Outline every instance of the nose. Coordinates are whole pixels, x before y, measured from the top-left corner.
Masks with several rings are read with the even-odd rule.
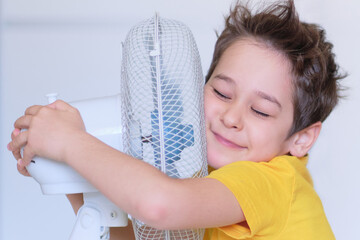
[[[243,127],[243,121],[242,114],[239,108],[233,105],[229,105],[224,111],[220,118],[220,119],[227,128],[232,128],[237,130],[241,130]]]

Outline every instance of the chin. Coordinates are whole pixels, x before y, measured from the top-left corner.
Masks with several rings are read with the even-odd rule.
[[[228,164],[230,164],[223,160],[225,160],[224,157],[218,157],[212,156],[208,156],[208,165],[215,169],[221,168],[222,167]]]
[[[210,167],[211,167],[215,169],[218,169],[221,164],[219,162],[219,158],[217,157],[211,156],[211,153],[210,155],[208,151],[207,162]]]

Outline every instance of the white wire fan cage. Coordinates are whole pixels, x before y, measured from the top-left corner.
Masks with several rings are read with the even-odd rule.
[[[199,53],[193,36],[188,27],[177,21],[161,18],[156,14],[154,18],[146,20],[133,27],[128,34],[123,45],[122,74],[121,90],[124,132],[123,131],[124,152],[142,160],[154,166],[172,178],[193,178],[206,176],[207,172],[203,96],[203,88],[204,82]],[[204,230],[200,229],[178,230],[167,231],[155,229],[133,218],[134,231],[137,239],[202,239]]]

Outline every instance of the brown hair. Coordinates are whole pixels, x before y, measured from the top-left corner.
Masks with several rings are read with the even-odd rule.
[[[261,43],[282,53],[288,59],[292,66],[293,82],[293,87],[294,121],[289,133],[289,137],[294,133],[303,129],[318,121],[324,121],[336,105],[340,96],[339,92],[341,88],[338,80],[346,77],[338,73],[339,68],[334,59],[335,55],[332,51],[333,45],[325,39],[325,31],[318,25],[301,22],[295,9],[293,0],[275,3],[258,12],[252,13],[247,5],[243,5],[238,1],[231,10],[229,15],[225,20],[225,28],[220,35],[216,43],[212,61],[206,78],[206,82],[209,80],[223,53],[230,45],[239,40],[245,38],[251,38]]]

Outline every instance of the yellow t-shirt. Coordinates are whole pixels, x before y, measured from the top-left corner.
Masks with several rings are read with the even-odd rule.
[[[217,179],[229,188],[237,199],[245,215],[246,222],[223,227],[208,229],[206,231],[204,239],[209,240],[253,239],[300,240],[328,240],[335,239],[324,212],[322,204],[314,189],[311,177],[306,167],[308,157],[300,158],[289,156],[280,156],[273,159],[269,162],[263,162],[259,163],[246,161],[235,162],[213,171],[207,177]]]

